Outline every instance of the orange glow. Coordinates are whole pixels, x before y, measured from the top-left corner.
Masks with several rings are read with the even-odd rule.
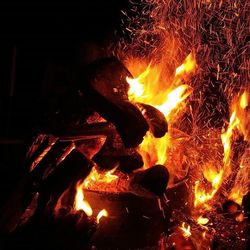
[[[143,72],[137,77],[133,79],[127,77],[127,81],[130,87],[128,93],[130,102],[141,102],[153,106],[162,112],[168,122],[173,121],[176,114],[185,107],[185,99],[190,95],[191,91],[190,87],[186,84],[181,84],[181,79],[194,71],[196,67],[196,62],[193,55],[189,54],[182,65],[178,67],[173,79],[163,84],[162,81],[162,70],[161,65],[153,65],[149,64]],[[170,138],[168,134],[161,138],[155,138],[149,131],[144,138],[143,142],[139,146],[139,152],[142,156],[144,161],[144,168],[150,167],[156,164],[165,164],[167,159],[167,148],[171,145]],[[136,67],[140,66],[140,62],[139,65],[128,65],[129,71],[130,69],[132,73]]]
[[[183,235],[185,238],[189,238],[191,235],[191,230],[190,225],[189,225],[184,222],[183,222],[181,227],[180,228],[182,231]]]
[[[103,217],[108,217],[108,214],[107,210],[103,209],[98,213],[98,214],[96,218],[96,221],[98,225],[100,223],[100,219]]]
[[[116,168],[113,169],[105,172],[104,173],[98,172],[96,168],[94,167],[93,167],[90,173],[84,181],[83,183],[83,187],[86,188],[90,188],[96,183],[101,184],[105,184],[110,183],[117,179],[118,177],[119,176],[112,174],[115,172]]]
[[[78,211],[81,210],[83,210],[89,217],[92,216],[93,212],[91,207],[89,203],[85,200],[84,201],[83,184],[78,183],[76,187],[76,193],[74,205],[74,209]]]
[[[204,186],[200,181],[196,181],[194,191],[195,196],[194,205],[196,207],[201,205],[209,209],[208,203],[207,205],[206,202],[210,201],[214,196],[218,190],[222,183],[223,179],[222,180],[223,174],[223,170],[218,171],[214,168],[210,166],[209,166],[205,168],[204,167],[203,174],[204,178],[210,183],[211,187],[209,188],[205,188],[205,184]]]

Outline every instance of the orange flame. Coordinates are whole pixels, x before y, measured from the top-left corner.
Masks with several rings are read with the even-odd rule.
[[[138,77],[133,79],[127,77],[127,81],[130,87],[128,93],[130,102],[142,102],[155,107],[163,113],[167,121],[173,120],[174,116],[185,106],[183,102],[191,93],[190,88],[187,84],[180,84],[183,77],[195,70],[196,66],[196,62],[193,55],[189,54],[182,65],[177,68],[174,78],[171,82],[163,85],[161,81],[162,75],[162,71],[159,65],[153,66],[149,64],[144,72],[139,75]],[[167,150],[170,143],[170,138],[168,134],[161,138],[154,138],[152,134],[148,132],[139,147],[139,152],[142,156],[144,161],[144,168],[147,168],[156,164],[165,164],[167,159]],[[128,66],[132,73],[136,65],[133,65],[132,69]]]
[[[249,127],[245,109],[248,104],[248,97],[245,91],[240,97],[233,102],[232,108],[232,112],[227,129],[221,134],[221,139],[224,151],[223,163],[223,167],[219,171],[210,166],[204,168],[203,173],[204,178],[210,183],[211,186],[208,191],[200,181],[196,181],[195,186],[195,194],[194,207],[202,205],[207,209],[211,207],[206,203],[212,199],[219,189],[226,178],[228,178],[232,171],[231,166],[231,158],[230,160],[232,150],[231,146],[231,142],[233,135],[234,130],[236,129],[243,134],[246,139],[248,134],[247,128]],[[230,193],[228,198],[234,200],[236,203],[241,204],[243,195],[245,195],[249,189],[249,169],[247,166],[245,169],[246,164],[241,163],[241,167],[236,176],[235,184]]]
[[[242,157],[239,171],[238,172],[235,179],[234,185],[229,194],[229,199],[234,201],[238,204],[241,205],[242,203],[243,196],[246,195],[249,190],[250,184],[250,149],[246,150]]]
[[[223,175],[224,171],[222,170],[218,171],[214,168],[209,165],[208,166],[204,168],[203,173],[204,178],[210,183],[211,186],[208,191],[200,181],[196,181],[194,191],[195,196],[194,203],[194,207],[201,206],[201,205],[208,209],[209,209],[209,204],[205,204],[214,197],[222,183],[223,179]]]
[[[100,219],[103,217],[108,217],[108,213],[106,209],[102,209],[98,214],[96,218],[97,224],[99,224],[100,223]]]
[[[227,130],[223,133],[221,134],[221,138],[224,149],[224,157],[223,161],[225,166],[229,166],[230,162],[231,144],[231,136],[232,138],[234,128],[238,126],[239,124],[239,120],[236,115],[236,113],[234,110],[230,118],[229,124]],[[229,172],[228,173],[229,175]]]
[[[183,64],[176,68],[175,76],[182,75],[186,74],[194,70],[196,66],[196,62],[194,57],[191,52],[186,58],[183,63]]]
[[[105,172],[104,173],[98,172],[96,168],[94,167],[93,167],[90,173],[84,181],[83,183],[83,187],[86,188],[90,188],[96,183],[101,184],[99,185],[104,184],[110,183],[112,182],[118,178],[118,176],[113,174],[115,172],[116,168],[113,169]]]
[[[92,216],[93,212],[91,207],[89,203],[85,200],[84,201],[83,184],[78,183],[76,189],[76,193],[74,205],[74,209],[78,211],[81,210],[83,210],[89,217]]]
[[[183,235],[185,238],[189,238],[192,234],[191,233],[191,229],[190,225],[189,225],[184,222],[183,222],[181,227],[180,228],[182,231]]]

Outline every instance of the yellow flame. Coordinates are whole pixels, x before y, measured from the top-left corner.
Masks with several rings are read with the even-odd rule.
[[[96,221],[98,225],[100,223],[100,219],[103,217],[108,217],[108,213],[106,209],[102,209],[98,214],[96,218]]]
[[[188,74],[193,72],[196,67],[196,62],[193,55],[189,54],[182,65],[178,67],[173,80],[162,84],[162,72],[161,65],[152,66],[150,63],[143,72],[136,79],[127,78],[127,81],[130,87],[128,93],[130,102],[141,102],[155,107],[163,113],[167,121],[173,120],[175,115],[185,106],[184,101],[191,93],[190,88],[187,84],[181,84],[181,79]],[[164,165],[167,159],[167,148],[171,145],[170,138],[168,134],[161,138],[156,138],[149,132],[148,132],[139,147],[139,152],[142,156],[145,164],[143,168],[147,168],[156,164],[160,164]],[[128,66],[129,69],[132,73],[136,65]]]
[[[180,228],[182,231],[184,237],[187,238],[191,236],[191,229],[190,225],[189,225],[184,222],[183,222],[181,227]]]
[[[248,98],[247,93],[245,90],[244,93],[241,95],[240,100],[240,106],[243,110],[244,109],[248,106]]]
[[[250,149],[247,149],[243,155],[241,160],[240,169],[239,169],[235,179],[234,185],[229,194],[228,200],[229,199],[234,201],[238,204],[241,205],[242,203],[243,196],[246,195],[249,190],[250,186]]]
[[[196,62],[194,57],[191,52],[186,58],[183,63],[183,64],[176,68],[175,76],[186,74],[194,70],[196,66]]]
[[[243,134],[246,139],[249,132],[248,131],[248,119],[244,110],[248,103],[248,97],[245,91],[241,96],[233,101],[232,111],[227,129],[221,134],[221,139],[224,151],[223,164],[222,168],[219,171],[211,166],[204,168],[203,173],[204,178],[211,184],[211,188],[205,188],[205,185],[198,180],[195,184],[195,196],[194,205],[198,206],[202,205],[209,210],[210,206],[206,203],[211,200],[217,192],[220,187],[225,180],[231,173],[231,158],[230,160],[232,150],[231,146],[233,134],[234,130],[236,129]],[[242,200],[242,197],[246,194],[249,189],[249,168],[244,168],[245,165],[242,161],[240,169],[237,174],[235,181],[234,186],[229,194],[228,198],[235,201],[236,203],[241,204]]]
[[[93,167],[90,173],[84,181],[83,183],[83,187],[85,188],[89,188],[94,185],[94,184],[98,182],[98,184],[105,184],[110,183],[118,178],[118,176],[113,174],[115,172],[116,168],[113,169],[105,172],[104,173],[100,172],[99,173],[95,167]]]
[[[239,124],[239,120],[236,115],[236,113],[234,110],[230,118],[229,124],[227,130],[223,133],[221,135],[221,139],[224,149],[224,157],[223,161],[225,166],[228,166],[230,163],[231,145],[231,136],[232,138],[234,128],[238,126]],[[229,172],[228,173],[229,175]]]
[[[130,101],[136,101],[137,99],[142,97],[144,93],[145,89],[144,88],[144,83],[143,85],[144,80],[148,75],[150,72],[150,64],[149,64],[145,71],[136,78],[131,78],[127,77],[126,79],[128,83],[130,88],[129,89],[128,94],[130,98]]]
[[[201,217],[203,216],[199,216],[197,219],[197,223],[201,225],[204,225],[208,223],[209,221],[209,219],[207,218]]]
[[[92,216],[93,212],[93,211],[90,205],[84,198],[83,188],[83,184],[78,183],[76,187],[76,193],[74,205],[74,209],[78,211],[81,210],[83,210],[89,217]]]
[[[194,201],[194,205],[195,207],[200,206],[202,205],[208,209],[209,209],[209,204],[205,204],[212,199],[217,192],[222,183],[224,170],[217,171],[215,168],[208,165],[208,166],[204,168],[203,173],[204,178],[211,184],[211,187],[206,189],[204,185],[199,181],[196,181],[194,191],[195,197]]]
[[[168,120],[170,113],[183,101],[190,95],[190,92],[187,92],[188,88],[189,90],[189,86],[184,84],[177,87],[167,94],[166,100],[163,104],[156,106],[155,107],[162,112],[165,116],[167,120]]]

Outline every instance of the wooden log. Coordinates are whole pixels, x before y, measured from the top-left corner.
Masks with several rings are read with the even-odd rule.
[[[136,106],[138,106],[142,113],[144,117],[147,121],[149,125],[150,129],[150,130],[154,136],[154,137],[159,138],[163,137],[167,132],[168,130],[168,125],[165,116],[157,109],[152,106],[146,104],[140,103],[136,103]]]
[[[156,165],[144,171],[140,171],[136,173],[131,181],[131,185],[138,185],[146,189],[156,195],[159,196],[163,195],[167,187],[168,182],[169,178],[169,173],[166,167],[162,165]]]
[[[109,59],[99,62],[99,61],[92,64],[83,71],[83,69],[76,69],[75,80],[75,85],[78,95],[81,96],[84,103],[88,103],[103,117],[114,124],[126,147],[135,147],[143,141],[143,137],[149,128],[148,124],[138,108],[126,100],[120,98],[120,95],[114,96],[113,95],[101,92],[104,81],[107,87],[112,82],[119,81],[121,73],[116,71],[116,67],[112,68],[109,63]],[[116,59],[111,59],[115,61],[111,65],[119,65],[121,68],[121,63]],[[107,76],[102,73],[107,71],[111,71],[109,77],[105,78]],[[123,68],[125,73],[122,74],[129,76],[129,74],[124,66]],[[96,87],[101,84],[100,88]],[[107,66],[103,66],[107,63]]]
[[[75,148],[56,168],[44,181],[39,189],[40,196],[39,196],[37,209],[34,217],[39,217],[46,211],[53,211],[57,201],[64,191],[71,185],[76,185],[77,181],[86,177],[90,172],[93,165],[90,161],[83,156],[84,155],[77,150]]]
[[[101,169],[112,169],[117,166],[119,170],[125,173],[130,173],[134,170],[139,168],[143,166],[143,160],[139,153],[133,148],[125,148],[125,147],[120,137],[117,133],[116,133],[111,136],[108,137],[104,145],[99,152],[95,155],[93,159]]]

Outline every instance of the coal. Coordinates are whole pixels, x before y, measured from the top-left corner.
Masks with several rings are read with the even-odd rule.
[[[166,190],[169,179],[169,173],[166,167],[162,165],[156,165],[146,170],[135,173],[134,177],[131,181],[131,185],[138,185],[158,196],[162,196],[165,191]]]
[[[89,65],[86,69],[76,69],[75,80],[75,87],[76,87],[78,96],[82,98],[82,103],[87,103],[104,118],[114,124],[123,141],[124,145],[127,147],[135,147],[141,143],[145,134],[149,128],[147,122],[137,107],[129,102],[126,97],[127,90],[127,86],[124,82],[125,76],[131,76],[127,69],[115,58],[110,58],[101,60]],[[125,84],[125,85],[123,94],[117,94],[115,89],[114,93],[109,93],[103,89],[111,89],[114,82],[116,87]]]
[[[140,109],[141,110],[144,117],[147,121],[149,125],[150,129],[150,130],[154,136],[154,137],[159,138],[163,137],[168,131],[168,125],[165,117],[163,113],[162,113],[157,109],[150,105],[145,104],[141,103],[136,103],[136,104]]]

